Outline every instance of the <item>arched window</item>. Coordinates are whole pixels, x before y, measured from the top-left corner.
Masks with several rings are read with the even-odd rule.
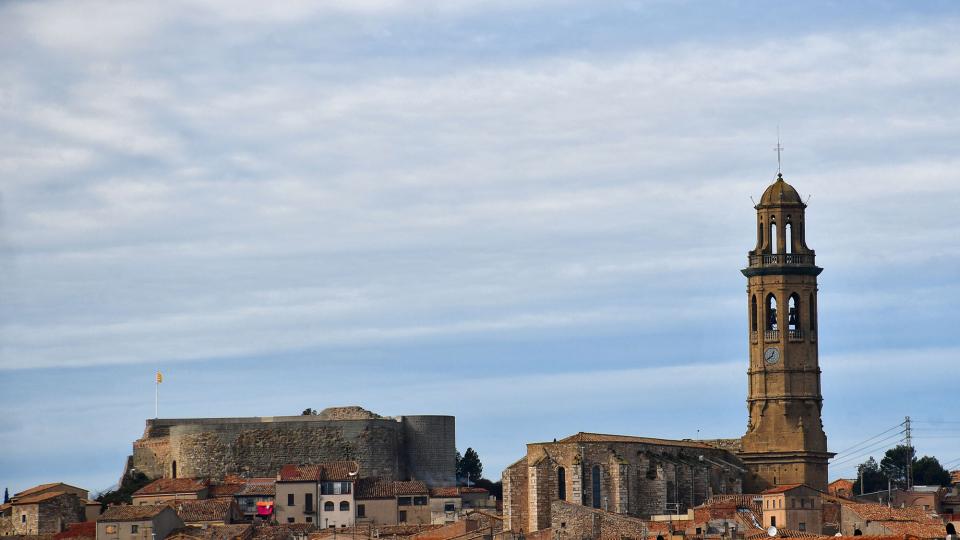
[[[753,295],[751,299],[751,330],[754,332],[758,331],[758,319],[757,302],[756,295]]]
[[[800,337],[801,324],[800,321],[800,307],[799,296],[796,292],[790,295],[788,302],[788,329],[792,337]]]
[[[342,511],[349,511],[350,509],[350,505],[348,501],[341,501],[339,505],[339,510]]]
[[[788,215],[786,222],[784,226],[785,238],[785,247],[783,252],[789,254],[793,252],[792,224]]]
[[[330,512],[334,511],[335,507],[333,502],[331,501],[326,501],[324,504],[324,511]]]
[[[177,464],[175,460],[173,460],[171,466],[171,477],[173,478],[177,478]]]
[[[775,220],[771,219],[770,228],[770,236],[769,240],[770,248],[770,253],[775,254],[779,252],[778,248],[778,244],[777,225]]]
[[[816,332],[816,307],[814,301],[814,294],[810,292],[809,299],[808,307],[809,317],[809,328],[811,332]]]
[[[566,487],[565,470],[563,467],[559,467],[557,473],[557,495],[559,500],[564,501],[566,500]]]
[[[766,315],[765,330],[770,331],[774,331],[778,330],[777,313],[777,301],[775,296],[772,293],[767,296],[766,307]]]
[[[758,242],[757,244],[761,249],[763,246],[764,239],[763,236],[764,225],[762,220],[758,222]]]
[[[592,506],[597,509],[601,508],[601,470],[600,466],[596,465],[592,468],[591,476],[592,486]]]

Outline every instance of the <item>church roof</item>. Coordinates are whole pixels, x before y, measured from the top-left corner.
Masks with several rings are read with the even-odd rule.
[[[713,446],[696,441],[690,440],[674,440],[622,435],[601,434],[595,433],[580,432],[555,442],[558,443],[585,442],[596,442],[607,443],[611,442],[634,443],[640,443],[665,446],[679,446],[710,449],[714,449]]]
[[[783,180],[782,174],[778,174],[777,180],[766,189],[761,197],[760,206],[764,206],[786,204],[803,204],[801,197],[795,188]]]

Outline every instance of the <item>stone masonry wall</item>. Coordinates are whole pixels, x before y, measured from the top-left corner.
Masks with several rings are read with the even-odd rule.
[[[223,478],[226,474],[248,474],[254,476],[274,476],[284,464],[309,464],[340,460],[358,460],[363,476],[380,476],[386,479],[403,480],[414,474],[429,485],[452,485],[455,481],[455,430],[453,418],[440,416],[389,418],[367,413],[363,414],[346,408],[316,415],[285,417],[148,420],[143,439],[134,442],[130,466],[152,478],[167,477],[175,476]]]
[[[650,536],[642,519],[620,515],[560,501],[554,501],[551,510],[552,517],[551,528],[553,538],[558,539],[580,540],[584,539],[601,540],[642,540]]]

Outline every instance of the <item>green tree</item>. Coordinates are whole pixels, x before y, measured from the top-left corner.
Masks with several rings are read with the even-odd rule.
[[[130,474],[124,475],[118,488],[114,490],[101,493],[95,500],[100,502],[103,510],[110,504],[131,503],[133,493],[150,483],[151,481],[146,475],[138,471],[132,471]]]
[[[899,445],[893,448],[888,449],[880,463],[880,468],[886,478],[890,480],[894,487],[905,488],[908,468],[908,464],[915,464],[916,460],[913,448],[903,445]]]
[[[880,467],[874,458],[870,457],[867,461],[861,464],[857,467],[858,473],[853,489],[854,494],[869,493],[887,489],[887,479]],[[861,479],[863,485],[861,491]]]
[[[5,504],[9,502],[9,495],[8,488],[5,487],[4,493],[3,504]]]
[[[924,456],[914,461],[913,472],[913,481],[914,485],[937,485],[946,487],[950,486],[951,480],[949,472],[942,466],[936,457],[928,456]]]
[[[476,451],[472,448],[468,448],[462,457],[458,451],[457,456],[456,471],[458,479],[464,479],[472,482],[476,482],[482,478],[482,464]]]
[[[306,416],[318,415],[318,413],[315,409],[309,408],[307,408],[300,414]]]

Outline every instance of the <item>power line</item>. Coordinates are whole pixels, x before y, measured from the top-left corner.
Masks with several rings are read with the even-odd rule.
[[[869,448],[873,448],[879,445],[883,445],[887,444],[891,441],[898,439],[904,434],[904,431],[900,431],[882,439],[871,442],[856,449],[841,453],[837,453],[834,459],[843,460],[855,455],[860,455],[865,452]],[[838,459],[837,456],[841,456]]]
[[[872,440],[882,436],[889,432],[904,426],[904,423],[901,423],[878,434],[852,446],[846,449],[840,451],[835,454],[837,455],[841,455],[862,445],[871,441]]]
[[[892,439],[899,437],[903,432],[896,434],[893,436],[877,442],[870,446],[862,449],[856,453],[852,454],[849,454],[841,459],[830,463],[831,466],[836,466],[860,459],[873,453],[879,451],[886,450]]]

